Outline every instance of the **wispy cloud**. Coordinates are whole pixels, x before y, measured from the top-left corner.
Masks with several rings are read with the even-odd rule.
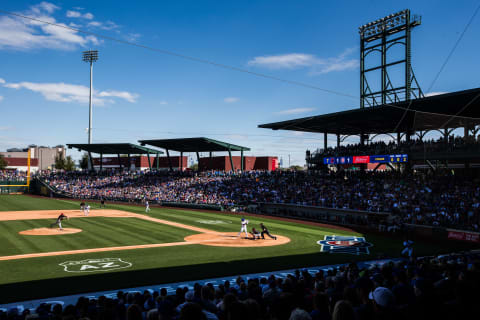
[[[0,101],[1,103],[4,99],[4,97],[2,96],[0,96]]]
[[[98,93],[98,97],[113,97],[120,98],[132,103],[135,103],[137,98],[138,98],[138,94],[131,93],[126,91],[118,91],[113,90],[109,91],[102,91]]]
[[[359,63],[357,59],[349,58],[349,57],[355,50],[354,48],[350,48],[343,51],[342,53],[335,57],[323,58],[311,54],[301,53],[294,53],[255,57],[248,62],[249,66],[266,68],[271,69],[287,69],[291,70],[295,69],[306,68],[310,69],[310,74],[322,74],[336,71],[351,70],[357,68]]]
[[[310,112],[315,110],[315,108],[293,108],[291,109],[284,110],[276,112],[275,113],[275,114],[282,115],[294,115],[306,113]]]
[[[79,47],[84,47],[90,44],[99,44],[97,37],[91,35],[85,36],[75,31],[46,24],[36,21],[26,20],[18,17],[0,16],[0,49],[27,50],[41,48],[68,50],[73,50]],[[45,2],[30,7],[27,11],[21,12],[23,14],[52,23],[66,26],[66,24],[56,20],[52,15],[59,7],[51,3]]]
[[[240,99],[237,97],[226,97],[225,99],[224,97],[224,102],[227,103],[234,103],[239,101]]]
[[[158,103],[161,105],[167,105],[168,103],[169,102],[163,100]]]
[[[112,30],[116,29],[120,27],[119,25],[112,21],[101,22],[99,21],[92,21],[87,24],[88,27],[92,27],[101,29],[106,30]]]
[[[71,10],[67,10],[66,15],[66,17],[73,18],[81,18],[89,20],[92,20],[94,16],[93,15],[92,13],[84,13],[77,11]]]
[[[87,87],[82,85],[68,84],[62,82],[58,83],[44,83],[22,82],[16,83],[3,83],[3,87],[14,89],[24,89],[41,94],[46,99],[50,101],[63,102],[74,102],[84,104],[89,103],[89,87]],[[125,91],[108,90],[106,91],[94,91],[93,99],[93,103],[99,106],[115,103],[115,99],[111,98],[122,99],[134,103],[139,96],[138,94],[132,93]]]
[[[137,33],[128,33],[125,37],[126,40],[132,42],[134,42],[138,40],[141,36],[141,34]]]

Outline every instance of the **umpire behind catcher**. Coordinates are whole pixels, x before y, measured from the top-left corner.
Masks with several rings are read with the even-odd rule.
[[[261,235],[262,239],[265,239],[264,235],[266,234],[271,238],[275,240],[277,240],[277,237],[276,236],[272,236],[269,232],[267,228],[265,227],[263,223],[260,223],[260,226],[262,230]]]

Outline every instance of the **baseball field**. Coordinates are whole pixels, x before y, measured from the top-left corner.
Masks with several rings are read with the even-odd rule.
[[[42,198],[22,195],[0,196],[0,302],[4,303],[36,298],[115,289],[208,278],[313,266],[399,256],[402,246],[402,238],[378,234],[362,234],[350,229],[313,223],[234,213],[212,212],[154,207],[147,214],[144,207],[107,203],[104,209],[97,203],[89,203],[91,210],[87,217],[80,209],[80,202],[75,200]],[[322,252],[318,240],[324,240],[326,236],[347,236],[360,237],[365,244],[356,252],[342,253]],[[463,246],[453,242],[434,245],[428,242],[416,241],[415,250],[417,255],[444,253],[461,250]],[[244,239],[245,235],[237,236],[242,216],[249,220],[248,231],[252,228],[260,229],[259,225],[262,221],[277,239],[266,236],[264,240]],[[54,224],[61,212],[69,218],[62,221],[63,231]]]

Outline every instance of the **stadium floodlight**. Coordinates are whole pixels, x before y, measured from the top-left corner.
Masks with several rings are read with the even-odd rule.
[[[89,63],[90,63],[90,86],[89,107],[89,117],[88,138],[88,144],[92,144],[92,109],[93,81],[93,62],[96,62],[98,59],[98,51],[96,50],[90,50],[88,51],[84,51],[83,54],[83,61]]]

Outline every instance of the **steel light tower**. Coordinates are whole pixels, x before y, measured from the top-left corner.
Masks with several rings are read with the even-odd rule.
[[[360,39],[360,107],[374,107],[378,105],[403,101],[407,101],[413,98],[420,98],[424,96],[422,91],[415,77],[411,63],[411,30],[421,24],[421,17],[417,15],[411,15],[410,10],[406,9],[369,23],[359,27]],[[388,70],[397,67],[398,71],[403,65],[404,75],[403,79],[391,79],[390,75],[395,75],[395,71],[389,74]],[[403,51],[400,58],[388,54],[390,48],[398,46],[403,46]],[[366,68],[366,58],[376,53],[380,60],[371,61],[370,67]],[[381,76],[376,79],[369,78],[373,81],[369,84],[367,79],[367,75],[378,75],[378,70]]]
[[[97,61],[98,59],[98,51],[96,50],[91,50],[87,51],[83,51],[83,61],[90,63],[90,86],[89,107],[89,117],[88,138],[88,144],[92,144],[92,109],[93,87],[93,63]]]

